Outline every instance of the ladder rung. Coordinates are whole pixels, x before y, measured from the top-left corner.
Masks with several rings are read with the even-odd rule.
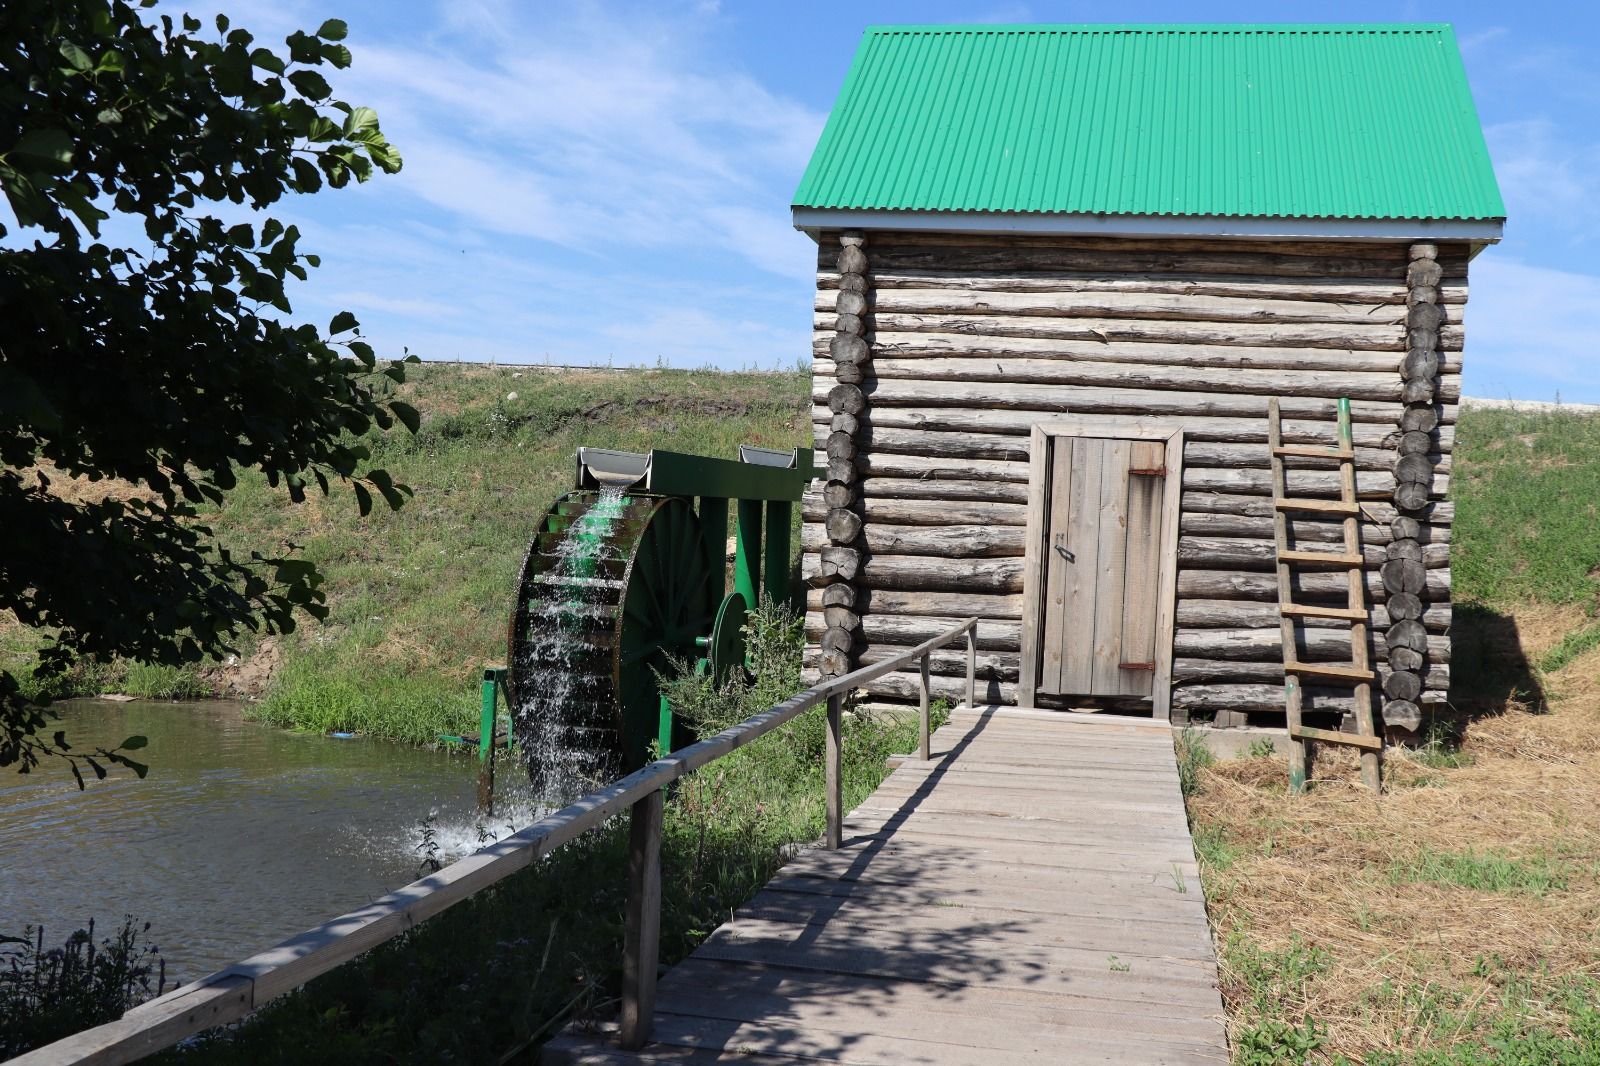
[[[1374,680],[1375,676],[1371,670],[1361,669],[1349,664],[1286,662],[1285,667],[1286,672],[1354,683],[1368,683]]]
[[[1290,730],[1291,737],[1298,739],[1306,739],[1350,745],[1371,750],[1381,750],[1384,742],[1376,736],[1368,736],[1306,726],[1298,726]]]
[[[1282,498],[1275,501],[1276,509],[1284,511],[1304,511],[1356,515],[1360,513],[1359,505],[1352,501],[1299,498]]]
[[[1283,445],[1271,449],[1273,455],[1313,458],[1336,459],[1340,460],[1353,459],[1353,451],[1337,448],[1331,448],[1320,446],[1290,445]]]
[[[1283,604],[1280,609],[1282,614],[1291,616],[1345,619],[1352,621],[1367,621],[1369,616],[1365,610],[1337,607],[1295,604]]]
[[[1296,550],[1285,550],[1278,551],[1277,556],[1279,562],[1338,565],[1354,567],[1364,565],[1364,555],[1353,553]]]

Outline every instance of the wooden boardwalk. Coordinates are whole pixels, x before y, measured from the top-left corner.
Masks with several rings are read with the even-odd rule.
[[[841,851],[810,850],[794,860],[697,951],[660,980],[652,1044],[636,1054],[616,1050],[613,1033],[568,1030],[546,1046],[543,1062],[581,1064],[826,1062],[856,1064],[1226,1063],[1227,1055],[1215,960],[1168,727],[1145,720],[988,709],[960,711],[935,735],[931,762],[905,762],[846,820]]]

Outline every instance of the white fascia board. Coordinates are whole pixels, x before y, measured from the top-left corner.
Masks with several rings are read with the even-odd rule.
[[[793,226],[816,238],[820,230],[852,228],[884,230],[912,230],[983,234],[1020,234],[1071,236],[1349,240],[1372,241],[1461,240],[1490,243],[1501,240],[1504,220],[1291,218],[1271,217],[1146,215],[866,210],[792,207]]]

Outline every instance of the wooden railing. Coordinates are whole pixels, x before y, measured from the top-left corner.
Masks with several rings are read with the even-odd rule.
[[[241,1019],[269,1001],[346,962],[529,865],[627,808],[631,808],[629,865],[630,893],[626,918],[620,1040],[624,1049],[638,1049],[648,1041],[654,1009],[660,926],[660,854],[666,786],[766,734],[825,701],[827,705],[825,768],[827,849],[839,848],[842,836],[842,708],[849,693],[880,676],[920,659],[919,757],[930,758],[929,654],[965,634],[967,655],[966,703],[974,705],[976,618],[972,618],[897,656],[821,683],[717,735],[674,752],[438,872],[208,976],[134,1008],[117,1021],[89,1029],[12,1060],[11,1066],[129,1063],[205,1030]]]

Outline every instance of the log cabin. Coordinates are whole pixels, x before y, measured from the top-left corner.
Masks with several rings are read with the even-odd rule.
[[[1279,400],[1283,443],[1334,446],[1338,400],[1350,401],[1362,571],[1298,577],[1296,599],[1332,602],[1363,577],[1375,705],[1390,731],[1414,731],[1450,694],[1451,475],[1470,261],[1502,235],[1505,212],[1452,28],[1439,24],[892,26],[867,29],[793,201],[793,224],[817,242],[813,348],[813,424],[827,467],[803,502],[809,673],[828,677],[890,656],[976,614],[980,697],[992,703],[1119,710],[1217,726],[1283,723],[1284,692],[1267,406]],[[1302,661],[1351,661],[1350,622],[1306,617],[1292,627]],[[1289,490],[1299,496],[1337,495],[1339,472],[1323,461],[1287,459]],[[1352,691],[1308,687],[1307,718],[1351,727]],[[1341,522],[1302,516],[1287,522],[1291,544],[1314,548],[1340,542]],[[932,656],[934,695],[964,695],[964,651]],[[919,675],[892,672],[869,686],[879,700],[915,699]]]

